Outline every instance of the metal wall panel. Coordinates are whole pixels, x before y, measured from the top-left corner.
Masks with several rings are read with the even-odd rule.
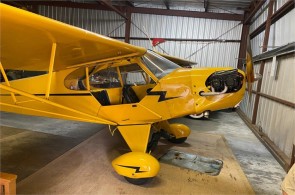
[[[246,91],[243,99],[239,106],[241,110],[245,113],[247,117],[251,120],[253,115],[254,103],[256,95],[252,93],[251,95],[251,99],[249,93]]]
[[[193,42],[187,41],[183,42],[175,41],[167,41],[160,45],[162,49],[170,55],[175,56],[182,58],[185,58],[195,51],[200,50],[189,59],[198,63],[197,67],[232,67],[236,68],[237,64],[239,48],[240,43],[217,43],[211,44],[201,49],[207,43]],[[140,46],[151,49],[151,45],[150,41],[146,40],[131,40],[130,43],[134,45]],[[156,51],[162,52],[162,50],[156,47]]]
[[[249,119],[252,119],[253,113],[254,105],[256,94],[252,93],[251,95],[251,99],[249,101],[250,96],[248,92],[246,90],[245,95],[240,105],[241,110],[244,112]],[[254,72],[257,73],[259,72],[260,66],[260,62],[256,63],[254,63]],[[256,91],[257,89],[257,82],[254,82],[252,85],[252,90]]]
[[[289,107],[269,99],[260,96],[260,99],[258,107],[256,125],[260,127],[263,133],[274,142],[275,145],[289,157],[291,157],[292,148],[295,143],[295,113],[294,108]],[[273,64],[272,59],[266,60],[264,72],[262,79],[261,93],[262,93],[284,100],[294,103],[295,101],[295,65],[295,55],[293,54],[288,55],[277,58],[277,65]],[[268,46],[267,50],[271,50],[275,48],[295,41],[295,26],[290,24],[295,16],[295,11],[294,9],[273,24],[271,25]],[[253,56],[261,54],[264,36],[264,31],[251,40],[252,50]],[[265,9],[259,16],[259,13],[254,16],[255,20],[250,27],[250,32],[253,31],[266,20],[268,9]],[[247,93],[241,105],[241,110],[246,114],[249,119],[252,119],[253,113],[253,108],[254,100],[251,104],[247,100]],[[278,10],[288,0],[275,1],[274,11]],[[264,7],[267,5],[268,1],[262,6]],[[254,72],[258,72],[257,68]]]
[[[265,64],[265,68],[263,76],[263,81],[262,85],[261,92],[281,99],[292,102],[295,102],[295,79],[294,75],[295,71],[295,54],[292,54],[284,56],[280,57],[277,57],[277,72],[272,70],[273,69],[272,60],[268,60]]]
[[[232,21],[218,20],[194,18],[170,16],[151,15],[143,14],[132,14],[131,37],[150,37],[167,38],[190,39],[215,39],[219,37],[220,40],[227,39],[236,40],[240,40],[242,27],[237,21]],[[198,62],[201,67],[208,66],[229,66],[236,67],[240,43],[236,42],[203,42],[181,41],[168,41],[160,45],[168,54],[182,58],[186,58],[190,60]],[[151,48],[151,45],[149,41],[144,41],[132,40],[131,43],[140,46]],[[198,52],[190,57],[189,56],[198,50]],[[225,34],[229,29],[230,31]]]
[[[282,7],[288,0],[276,0],[275,3],[274,11],[275,11]]]
[[[39,6],[39,14],[43,15],[50,18],[75,26],[97,33],[105,35],[112,36],[125,37],[125,20],[120,16],[114,12],[110,11],[96,10],[85,9],[71,8],[62,7],[44,6]]]
[[[250,27],[250,33],[252,32],[264,22],[266,21],[268,12],[268,6],[269,0],[267,0],[262,6],[256,13],[252,19],[253,22]]]
[[[269,41],[269,50],[273,49],[279,46],[280,46],[293,42],[295,42],[295,25],[291,23],[295,17],[295,9],[293,9],[287,14],[275,23],[271,25]]]
[[[155,15],[143,14],[132,14],[132,20],[133,24],[131,28],[131,37],[147,37],[141,30],[145,29],[148,33],[150,37],[180,38],[186,38],[215,39],[228,30],[236,26],[233,30],[220,37],[220,39],[229,39],[240,40],[241,36],[242,25],[237,25],[241,22],[237,21],[217,20],[209,19],[171,16]]]
[[[289,107],[265,98],[264,97],[260,97],[257,116],[257,120],[256,125],[261,127],[263,133],[269,137],[288,157],[291,157],[291,153],[293,144],[295,144],[295,112],[294,108]],[[295,79],[294,75],[295,71],[295,54],[291,54],[284,56],[276,58],[278,63],[277,68],[277,72],[272,70],[275,70],[272,64],[272,59],[265,61],[265,66],[264,73],[262,79],[262,83],[261,92],[265,94],[285,100],[291,102],[295,103]],[[253,113],[253,107],[255,98],[255,94],[252,94],[251,102],[248,101],[248,93],[246,93],[245,97],[240,106],[241,110],[246,114],[249,119],[252,119]],[[259,65],[255,65],[255,72],[258,72],[259,68]],[[253,86],[253,90],[256,90],[257,83]]]
[[[263,133],[267,135],[275,144],[277,146],[291,159],[291,154],[294,142],[295,136],[295,116],[294,109],[275,102],[262,97],[261,97],[258,110],[257,121],[257,125],[261,127]]]
[[[262,47],[264,39],[264,35],[265,31],[262,31],[259,35],[255,36],[251,41],[252,55],[254,56],[258,55],[262,53]]]
[[[250,28],[250,33],[252,32],[264,22],[266,21],[268,12],[268,6],[269,0],[263,4],[263,5],[253,17],[254,21],[251,25]],[[288,0],[276,0],[274,4],[273,12],[275,12],[285,4]],[[293,10],[290,12],[294,12],[294,8]],[[294,15],[293,13],[293,17],[294,19]],[[291,25],[289,26],[293,26],[295,25]],[[287,20],[289,19],[284,19]]]
[[[269,39],[268,46],[267,50],[271,50],[276,48],[277,47],[290,43],[295,41],[295,35],[294,37],[295,31],[295,25],[291,25],[290,23],[295,16],[295,11],[294,9],[291,11],[279,20],[273,24],[271,25]],[[254,57],[255,56],[258,55],[262,53],[262,48],[264,36],[265,31],[262,31],[262,32],[251,40],[252,53]],[[251,26],[252,29],[253,27],[255,31],[254,25],[255,27],[255,23],[254,22]]]

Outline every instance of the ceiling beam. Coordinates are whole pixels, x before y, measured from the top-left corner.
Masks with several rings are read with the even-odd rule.
[[[213,19],[222,20],[227,20],[242,21],[243,19],[243,15],[241,14],[234,14],[222,13],[202,12],[194,11],[174,10],[159,9],[149,8],[136,7],[131,9],[133,13],[151,14],[158,15],[178,16],[184,17],[201,18]]]
[[[163,0],[164,5],[165,5],[167,10],[170,10],[169,0]]]
[[[114,11],[126,20],[128,20],[128,17],[122,12],[118,9],[112,5],[110,0],[100,0],[99,3],[100,3],[113,11]]]
[[[247,17],[244,22],[244,24],[250,24],[252,18],[256,13],[262,6],[266,1],[267,0],[260,0],[257,4],[256,0],[254,0],[254,7],[251,11]]]
[[[189,39],[173,38],[162,38],[166,41],[170,41],[183,42],[189,42],[187,41],[194,42],[223,42],[240,43],[241,41],[242,40],[228,39]],[[143,37],[129,37],[129,39],[136,40],[147,40],[147,41],[151,39],[158,38],[160,37],[149,37],[151,38]],[[118,39],[124,39],[124,37],[111,36],[111,38]]]
[[[67,1],[18,1],[16,2],[21,3],[27,5],[37,5],[52,6],[63,7],[74,8],[87,9],[104,10],[110,10],[112,9],[108,8],[107,7],[100,4],[92,3],[82,3]],[[10,5],[10,1],[9,0],[5,0],[1,2]]]
[[[135,7],[133,3],[132,2],[127,0],[128,1],[124,1],[126,4],[127,5],[131,7]]]
[[[209,0],[204,0],[204,8],[205,10],[203,11],[207,12],[208,10],[209,4]]]
[[[294,8],[295,3],[294,2],[293,0],[289,0],[281,7],[275,12],[272,14],[271,19],[271,24],[275,23],[275,22],[281,18]],[[266,25],[266,21],[265,21],[250,34],[250,38],[252,39],[256,36],[258,35],[265,30]]]
[[[194,11],[174,10],[159,9],[153,8],[129,7],[127,6],[111,6],[119,10],[125,10],[130,9],[130,12],[133,13],[152,14],[157,15],[178,16],[184,17],[201,18],[213,19],[222,20],[243,21],[243,14],[235,14],[223,13],[201,12]],[[91,3],[81,3],[65,1],[17,1],[24,3],[28,5],[44,5],[51,6],[66,7],[75,8],[90,9],[103,10],[114,11],[113,9],[109,7]],[[128,18],[124,14],[124,19]],[[5,1],[8,2],[10,1]]]

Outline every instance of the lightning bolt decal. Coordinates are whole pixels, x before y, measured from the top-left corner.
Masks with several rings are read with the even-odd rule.
[[[167,91],[152,91],[147,94],[148,95],[159,95],[160,96],[158,102],[160,102],[172,99],[178,98],[181,96],[174,97],[170,97],[166,98],[166,95]]]
[[[138,170],[140,169],[140,167],[132,166],[118,165],[117,166],[128,168],[133,169],[134,169],[136,174],[137,173],[148,172],[146,171],[142,171]]]

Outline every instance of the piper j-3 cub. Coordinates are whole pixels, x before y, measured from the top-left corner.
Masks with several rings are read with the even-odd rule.
[[[109,125],[111,132],[118,130],[132,151],[122,155],[112,161],[112,166],[118,174],[123,176],[130,182],[136,184],[143,184],[150,178],[155,177],[159,171],[160,167],[158,160],[150,154],[151,149],[156,145],[158,140],[163,137],[174,143],[183,143],[190,134],[190,129],[182,124],[169,124],[169,119],[192,114],[198,114],[233,107],[241,101],[245,92],[246,76],[243,71],[231,68],[203,68],[197,69],[183,68],[152,51],[125,43],[75,27],[16,8],[1,3],[0,11],[1,15],[1,78],[0,91],[1,99],[0,103],[2,111],[31,115],[82,121]],[[249,65],[250,69],[247,82],[253,82],[253,68]]]

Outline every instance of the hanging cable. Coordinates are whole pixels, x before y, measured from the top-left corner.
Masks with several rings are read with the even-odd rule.
[[[209,42],[205,45],[196,51],[194,52],[190,55],[185,58],[186,59],[190,58],[194,55],[199,51],[203,49],[209,45],[213,43],[215,43],[215,41],[211,42]],[[240,22],[240,23],[236,25],[219,36],[214,40],[219,41],[218,39],[232,30],[238,26],[242,24],[242,22]]]
[[[117,27],[109,33],[106,35],[109,36],[114,32],[119,29],[119,28],[125,24],[125,21],[122,23]]]

